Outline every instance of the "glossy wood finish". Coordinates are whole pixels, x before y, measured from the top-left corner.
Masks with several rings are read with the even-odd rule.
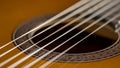
[[[18,25],[19,25],[23,22],[26,22],[24,21],[31,19],[29,18],[34,18],[34,17],[46,14],[59,12],[63,10],[69,6],[73,4],[79,0],[0,0],[0,46],[1,46],[7,42],[11,41],[12,33]],[[55,62],[49,66],[47,67],[54,68],[120,68],[120,56],[118,56],[108,59],[100,61],[85,63],[69,63]],[[15,54],[20,52],[20,50],[18,49],[16,49],[13,51],[9,54],[8,54],[2,58],[0,58],[0,62],[1,62],[9,58],[9,57],[14,55]],[[19,60],[19,58],[21,58],[27,54],[23,54],[17,58],[3,67],[4,68],[5,68],[9,65],[13,63],[17,60]],[[3,52],[8,50],[13,47],[15,46],[12,43],[11,45],[5,48],[3,49],[5,50],[0,50],[0,53],[4,53]],[[26,61],[18,66],[17,68],[19,68],[25,64],[33,59],[34,59],[36,58],[32,57]],[[43,60],[33,66],[33,68],[35,68],[40,65],[41,65],[41,62],[45,62],[47,61]]]

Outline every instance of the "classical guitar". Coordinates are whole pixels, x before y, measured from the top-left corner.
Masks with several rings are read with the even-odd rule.
[[[6,0],[1,0],[0,3],[0,68],[120,68],[120,14],[120,0],[66,0],[16,0],[10,0],[4,1]]]

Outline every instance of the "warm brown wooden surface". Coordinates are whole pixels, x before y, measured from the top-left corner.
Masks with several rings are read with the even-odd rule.
[[[51,13],[59,12],[76,2],[79,0],[0,0],[0,46],[11,40],[12,33],[15,28],[23,22],[31,18],[33,18],[37,16]],[[108,59],[100,61],[87,63],[65,63],[55,62],[54,64],[50,65],[50,68],[120,68],[120,56],[118,56]],[[3,58],[0,58],[0,62],[1,62],[8,58],[14,54],[18,53],[19,52],[21,51],[17,49],[15,49],[12,53],[7,55]],[[9,65],[13,63],[15,61],[20,59],[18,58],[22,58],[20,57],[27,55],[25,54],[21,54],[23,55],[19,57],[3,67],[4,68]],[[1,53],[8,50],[9,49],[15,46],[12,43],[10,46],[1,51],[0,49],[0,51]],[[36,59],[32,57],[30,59],[18,66],[18,68],[19,68],[32,59]],[[37,64],[32,67],[35,68],[40,65],[40,61],[38,64],[37,62]],[[41,61],[41,62],[45,62],[45,60]],[[61,66],[63,67],[60,67]]]

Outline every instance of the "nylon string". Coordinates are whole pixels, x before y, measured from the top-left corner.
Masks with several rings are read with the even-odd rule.
[[[16,41],[28,34],[32,32],[37,30],[38,29],[42,28],[43,26],[48,24],[60,17],[70,12],[83,5],[84,4],[88,3],[90,0],[84,0],[77,2],[77,3],[67,9],[56,15],[50,19],[36,27],[22,35],[15,39],[7,43],[0,47],[0,49],[1,49]]]
[[[26,59],[30,57],[35,53],[44,48],[42,46],[41,48],[27,56],[22,59],[20,59],[22,60],[16,63],[17,64],[18,63],[19,64],[26,60]],[[47,46],[56,40],[60,38],[60,37],[56,39],[49,43],[44,46],[44,47]],[[63,37],[65,35],[64,33]],[[75,29],[75,28],[74,27],[74,29]],[[71,31],[72,31],[72,30],[71,29]],[[70,32],[70,31],[69,30],[69,32]],[[66,34],[67,34],[67,33],[66,32]],[[61,35],[61,37],[62,37],[62,36]]]
[[[103,6],[107,3],[111,1],[106,1],[105,3],[104,1],[102,2],[90,9],[84,13],[77,19],[76,19],[72,22],[69,23],[56,31],[46,37],[33,45],[29,47],[21,52],[10,58],[2,63],[1,64],[1,65],[5,65],[7,63],[20,55],[25,52],[29,49],[33,47],[39,43],[43,41],[51,36],[56,33],[68,26],[70,25],[79,19],[89,14],[90,14],[96,10]],[[42,47],[41,49],[43,49]],[[95,8],[96,8],[96,9],[95,10]]]
[[[80,12],[81,12],[87,9],[93,4],[96,2],[91,1],[89,4],[84,6],[79,9],[78,9],[69,15],[57,22],[51,26],[44,30],[32,37],[25,41],[13,48],[12,48],[9,50],[0,55],[0,57],[1,57],[7,54],[15,49],[20,46],[27,42],[33,38],[39,35],[52,28],[63,22],[73,16],[79,13]],[[101,0],[97,0],[99,1]]]
[[[51,53],[58,48],[73,38],[84,31],[85,30],[92,26],[96,23],[98,23],[96,22],[93,24],[92,24],[88,27],[84,29],[72,37],[70,38],[66,41],[56,47],[47,53],[40,57],[36,59],[36,60],[29,64],[24,67],[25,68],[25,67],[29,67],[33,65],[39,61],[46,56]],[[120,7],[120,6],[119,5],[119,7]],[[118,9],[118,8],[117,7],[117,9]]]
[[[111,7],[106,7],[109,8]],[[114,5],[113,3],[112,5]],[[105,9],[105,8],[104,7],[104,9]],[[103,11],[102,10],[102,12],[103,12]],[[100,13],[101,13],[101,12],[100,11]]]
[[[55,32],[49,35],[48,37],[45,38],[45,39],[53,35],[54,33],[57,33],[59,31],[72,24],[72,23],[69,23],[68,24],[64,26],[64,28],[60,29]],[[23,51],[17,54],[18,54],[10,58],[11,60],[8,61],[7,59],[7,62],[11,61],[13,59],[21,54],[26,51]],[[85,14],[81,15],[81,18],[82,18],[82,16],[84,17],[85,16],[88,14],[88,12],[89,12],[90,15],[90,12],[89,11],[91,11],[91,14],[93,11],[91,11],[92,9],[87,12],[85,12]],[[96,6],[100,8],[99,6],[100,6],[100,3],[99,6]],[[94,9],[95,12],[97,9]],[[27,50],[28,48],[24,50]],[[1,66],[1,63],[0,66]],[[102,4],[101,5],[102,5]],[[104,5],[103,5],[104,6]],[[110,13],[109,14],[110,14]],[[94,24],[93,24],[94,25]],[[43,40],[44,40],[44,39]],[[30,48],[30,47],[29,47]],[[14,58],[13,57],[14,57]],[[12,58],[12,59],[11,58]]]
[[[58,55],[54,57],[52,57],[54,58],[50,60],[39,67],[40,68],[45,68],[46,67],[53,62],[58,58],[71,49],[78,44],[83,41],[94,33],[101,29],[102,28],[107,25],[112,21],[118,18],[119,16],[120,18],[120,13],[117,13],[119,14],[115,14],[117,15],[115,16],[107,22],[98,28],[88,35],[78,42],[72,46],[70,47],[69,48]]]

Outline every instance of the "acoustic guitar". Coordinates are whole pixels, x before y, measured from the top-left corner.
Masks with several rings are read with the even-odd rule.
[[[0,3],[0,68],[120,68],[120,14],[120,0],[67,0],[1,0]]]

